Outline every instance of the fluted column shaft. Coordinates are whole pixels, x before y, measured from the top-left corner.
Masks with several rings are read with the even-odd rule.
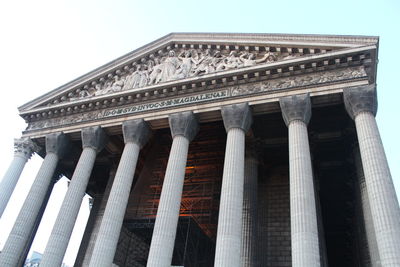
[[[50,186],[53,175],[58,162],[58,156],[54,153],[48,153],[43,162],[35,180],[27,197],[25,200],[11,232],[0,255],[0,266],[16,266],[20,255],[21,254],[28,239],[35,221],[35,220],[45,196],[48,188]]]
[[[89,266],[111,266],[114,256],[121,228],[132,183],[140,148],[136,143],[126,143],[118,168],[103,217],[90,262]]]
[[[290,185],[290,202],[291,224],[292,266],[297,267],[320,266],[320,262],[318,236],[318,230],[313,180],[307,128],[306,124],[298,119],[289,123],[289,143]]]
[[[14,144],[15,150],[14,158],[0,183],[0,219],[4,211],[15,187],[26,163],[33,153],[37,151],[37,147],[31,140],[24,138],[16,139]]]
[[[379,253],[376,238],[370,206],[370,201],[369,201],[367,189],[361,160],[361,156],[358,148],[354,150],[355,158],[355,163],[358,179],[360,191],[363,218],[367,240],[368,247],[368,251],[370,256],[371,262],[371,267],[379,267],[381,266],[379,257]]]
[[[382,267],[400,266],[400,209],[391,175],[375,118],[377,110],[377,104],[376,85],[372,84],[367,86],[348,88],[343,92],[346,109],[350,116],[354,119],[356,127],[363,168],[375,233]]]
[[[311,117],[311,103],[309,94],[302,95],[288,96],[280,99],[280,104],[282,111],[283,118],[288,128],[289,142],[289,159],[290,193],[291,237],[292,263],[292,267],[318,267],[321,265],[320,260],[317,217],[312,168],[308,137],[307,125]]]
[[[189,140],[182,136],[176,136],[173,140],[161,194],[151,244],[147,265],[147,267],[166,267],[171,265],[177,226],[178,221],[183,187],[189,142]]]
[[[247,104],[225,106],[221,110],[227,134],[227,138],[222,182],[217,235],[215,261],[213,266],[220,267],[237,267],[242,266],[241,257],[242,235],[243,192],[244,182],[244,168],[245,146],[245,133],[249,130],[252,120],[250,109]]]
[[[181,113],[174,117],[170,116],[169,120],[173,139],[165,175],[156,218],[147,264],[147,267],[170,267],[171,265],[177,227],[179,217],[180,207],[185,174],[185,170],[189,145],[190,140],[194,137],[197,132],[197,122],[192,113]]]
[[[89,238],[87,247],[83,257],[83,262],[79,263],[80,262],[74,262],[77,267],[85,266],[83,267],[89,266],[91,258],[97,238],[98,233],[100,229],[101,224],[104,214],[107,203],[107,201],[111,191],[113,181],[116,173],[116,169],[110,171],[108,181],[103,193],[101,196],[94,196],[99,198],[100,203],[96,203],[96,199],[93,205],[97,205],[100,207],[97,207],[93,206],[91,211],[96,213],[92,216],[96,217],[92,219],[96,220],[95,221],[91,227],[90,234],[90,238]]]
[[[400,266],[400,210],[389,168],[374,115],[369,112],[362,112],[355,117],[356,126],[365,178],[372,215],[378,246],[381,263],[382,266]]]
[[[62,155],[65,147],[65,138],[63,135],[55,134],[46,137],[46,147],[47,153],[35,179],[29,192],[19,213],[9,236],[0,255],[0,266],[17,267],[20,257],[23,253],[35,224],[37,217],[50,185],[59,159]]]
[[[109,197],[98,234],[89,266],[98,267],[108,267],[112,265],[114,256],[116,250],[121,229],[127,205],[135,171],[139,153],[141,146],[147,141],[147,137],[149,134],[149,130],[144,124],[143,120],[138,121],[133,121],[131,125],[124,124],[124,135],[126,144],[124,148]],[[131,138],[133,134],[137,138]]]
[[[257,232],[257,194],[258,182],[257,184],[258,176],[258,162],[254,155],[249,154],[245,156],[244,179],[243,205],[242,246],[242,252],[241,254],[243,267],[249,267],[256,266],[256,257],[255,253]]]
[[[96,156],[96,151],[92,148],[87,147],[83,150],[73,176],[62,204],[55,223],[41,261],[41,266],[61,266],[64,255],[68,245],[69,239],[73,229],[77,215],[78,215],[82,200],[85,194],[85,191],[90,175]]]
[[[42,267],[50,267],[61,266],[63,258],[69,242],[82,201],[98,151],[102,149],[104,142],[104,137],[98,138],[96,131],[102,132],[101,128],[98,127],[94,128],[90,128],[82,130],[83,142],[84,147],[70,182],[67,192],[65,196],[49,239],[44,252],[40,265]],[[103,139],[99,141],[88,140],[89,145],[85,144],[86,139]],[[89,131],[88,136],[84,136],[85,131]],[[101,134],[102,137],[105,134]]]
[[[20,155],[15,155],[12,161],[3,178],[0,183],[0,219],[5,209],[14,189],[22,172],[25,165],[28,160],[28,158]]]
[[[227,134],[227,139],[222,183],[219,215],[217,237],[217,244],[215,261],[214,266],[241,266],[241,261],[240,257],[241,251],[242,213],[243,209],[243,194],[244,172],[244,160],[245,138],[245,132],[239,128],[231,128]]]

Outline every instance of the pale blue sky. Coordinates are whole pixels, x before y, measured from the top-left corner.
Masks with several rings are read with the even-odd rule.
[[[17,107],[93,69],[171,32],[233,32],[367,35],[380,35],[379,59],[377,82],[378,86],[379,106],[377,118],[397,191],[400,192],[400,149],[398,117],[400,113],[397,63],[400,59],[397,47],[400,42],[400,1],[306,1],[170,1],[98,1],[72,0],[58,1],[28,0],[26,1],[1,1],[0,6],[0,71],[2,79],[1,86],[4,100],[0,106],[2,131],[0,141],[3,152],[1,156],[0,175],[4,173],[13,156],[12,147],[14,137],[19,137],[26,124],[17,115]],[[34,158],[28,165],[20,184],[12,208],[7,209],[7,217],[0,220],[0,227],[7,228],[13,220],[35,174],[40,160]],[[0,236],[0,249],[5,241]],[[72,263],[71,255],[66,262]]]

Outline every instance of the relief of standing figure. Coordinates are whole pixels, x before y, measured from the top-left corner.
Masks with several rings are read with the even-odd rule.
[[[143,87],[147,85],[149,76],[148,75],[148,71],[145,69],[147,68],[145,64],[141,64],[140,71],[140,80],[139,78],[138,88]]]
[[[136,66],[136,70],[132,73],[130,80],[131,78],[131,87],[128,89],[133,88],[138,88],[139,86],[140,81],[141,77],[141,64],[139,64]]]
[[[111,91],[113,92],[117,92],[121,91],[124,85],[124,81],[120,76],[116,75],[115,77],[114,75],[114,83],[112,84]]]
[[[162,64],[161,80],[159,81],[163,82],[170,81],[175,73],[177,69],[179,66],[180,60],[176,57],[175,52],[176,51],[170,50],[168,54],[168,58],[167,56]]]
[[[191,52],[187,50],[185,51],[184,51],[177,57],[183,62],[181,62],[179,67],[171,78],[172,79],[178,79],[187,78],[189,75],[192,68],[192,63],[196,63],[191,56]]]
[[[161,78],[162,66],[160,63],[160,60],[153,55],[155,54],[151,54],[149,57],[148,64],[148,70],[149,76],[148,85],[156,84],[160,82]]]
[[[135,63],[134,65],[133,63],[133,68],[130,69],[128,74],[125,80],[125,84],[123,89],[125,90],[129,89],[134,88],[134,84],[137,84],[137,81],[139,76],[139,72],[140,66]]]

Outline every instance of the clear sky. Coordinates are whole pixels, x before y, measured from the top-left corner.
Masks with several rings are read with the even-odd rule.
[[[353,35],[380,35],[378,74],[377,79],[379,99],[379,106],[377,118],[398,195],[400,191],[400,142],[398,138],[400,127],[398,122],[400,113],[399,101],[398,70],[399,53],[400,1],[393,0],[369,1],[346,0],[326,1],[317,0],[291,1],[212,1],[208,0],[198,1],[135,1],[70,0],[60,1],[26,0],[28,1],[0,1],[0,87],[3,95],[0,107],[1,120],[0,143],[1,153],[0,176],[5,172],[13,156],[13,138],[19,137],[26,124],[18,115],[17,107],[93,69],[171,32],[230,32],[328,34]],[[14,220],[34,178],[41,160],[36,156],[28,163],[17,187],[11,203],[0,221],[0,250],[3,245]],[[54,197],[51,203],[52,211],[47,211],[46,226],[41,226],[40,235],[34,245],[39,252],[43,251],[54,218],[66,187],[66,181],[61,181],[56,188],[58,197]],[[76,243],[65,258],[66,263],[72,265],[77,247]],[[81,233],[87,213],[87,198],[83,203],[84,208],[79,223]]]

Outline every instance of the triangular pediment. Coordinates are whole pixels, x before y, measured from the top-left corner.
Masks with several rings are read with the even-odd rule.
[[[198,82],[204,78],[225,75],[235,75],[247,70],[287,64],[291,62],[299,63],[318,57],[325,61],[332,55],[351,53],[365,49],[376,49],[378,42],[378,37],[307,35],[264,34],[220,34],[198,33],[172,33],[140,48],[105,65],[20,107],[21,114],[51,107],[72,104],[105,98],[111,95],[121,95],[121,93],[132,93],[173,84],[185,82],[189,84]]]

